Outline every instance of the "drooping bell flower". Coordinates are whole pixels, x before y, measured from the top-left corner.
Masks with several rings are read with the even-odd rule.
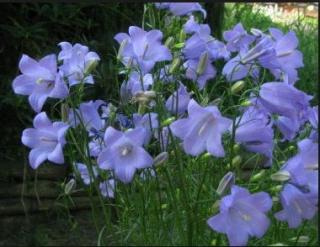
[[[99,108],[103,105],[104,105],[108,104],[104,101],[102,100],[94,100],[96,101],[91,101],[82,103],[80,104],[79,109],[70,109],[69,112],[69,124],[74,127],[78,125],[82,122],[87,130],[90,131],[94,131],[94,130],[98,131],[102,130],[105,126],[105,121],[102,117],[99,112]]]
[[[236,122],[240,121],[235,133],[235,140],[240,143],[244,145],[244,147],[250,151],[262,154],[268,157],[268,162],[263,166],[270,166],[272,163],[273,141],[273,134],[272,123],[270,123],[269,118],[262,110],[255,106],[251,106],[246,109],[241,118],[237,118]]]
[[[274,39],[274,48],[276,52],[276,58],[278,66],[277,65],[275,69],[273,65],[273,70],[271,70],[277,79],[281,79],[281,74],[285,81],[290,84],[294,84],[298,79],[297,71],[296,69],[304,66],[303,61],[303,56],[301,52],[296,49],[299,42],[294,31],[290,31],[286,34],[283,34],[281,30],[274,28],[269,28],[270,33]],[[277,73],[277,71],[281,71],[281,73]],[[268,61],[265,62],[268,63]]]
[[[115,186],[116,182],[115,179],[109,179],[105,181],[100,183],[99,186],[100,191],[103,197],[108,198],[114,198]]]
[[[242,50],[248,50],[250,44],[255,40],[254,36],[248,34],[243,27],[241,23],[238,23],[238,24],[234,26],[232,30],[225,31],[223,34],[224,40],[227,41],[227,46],[226,44],[227,49],[231,52],[236,52]]]
[[[58,56],[58,59],[63,61],[63,64],[59,67],[64,72],[64,76],[68,78],[69,85],[72,86],[80,83],[81,82],[91,84],[95,84],[92,75],[90,74],[92,70],[97,64],[101,60],[97,53],[90,51],[88,47],[77,43],[73,45],[68,42],[62,42],[58,44],[61,48],[61,51]]]
[[[195,156],[200,154],[205,151],[207,151],[211,154],[217,157],[223,157],[225,153],[221,141],[223,133],[227,131],[232,122],[231,120],[222,116],[219,110],[216,106],[201,107],[195,100],[191,99],[188,105],[188,118],[182,119],[177,120],[170,125],[170,128],[173,134],[183,140],[183,145],[184,151],[188,154]]]
[[[19,68],[22,74],[16,77],[13,82],[12,86],[15,93],[23,95],[29,95],[28,99],[31,106],[34,111],[38,113],[41,111],[44,104],[48,97],[62,99],[68,96],[69,91],[62,77],[61,73],[57,71],[57,65],[56,56],[53,54],[45,57],[37,61],[26,55],[23,55],[19,63]]]
[[[272,198],[265,192],[259,192],[251,195],[248,190],[238,186],[233,185],[231,189],[231,194],[222,198],[220,204],[220,213],[210,218],[207,222],[210,227],[217,232],[226,234],[228,238],[230,246],[244,246],[247,244],[249,237],[254,237],[261,238],[266,232],[271,222],[265,214],[272,208]]]
[[[35,116],[33,122],[34,128],[29,128],[24,130],[22,136],[22,143],[27,146],[31,148],[29,155],[29,161],[30,165],[33,169],[37,169],[46,159],[54,163],[59,164],[63,164],[64,162],[63,148],[66,143],[65,136],[66,132],[69,127],[66,123],[60,122],[51,122],[48,118],[45,112],[41,112]]]
[[[125,102],[129,101],[129,100],[139,92],[142,91],[146,91],[150,89],[154,82],[151,74],[145,74],[142,79],[142,82],[141,79],[140,75],[138,72],[134,71],[129,76],[129,77],[128,81],[124,81],[121,86],[120,91],[121,99]]]
[[[189,59],[191,60],[187,60],[184,64],[185,69],[186,67],[186,78],[187,78],[197,83],[198,86],[201,91],[205,86],[208,80],[213,79],[216,75],[216,70],[215,68],[208,59],[202,63],[202,65],[204,68],[201,74],[197,73],[197,69],[199,68],[199,64],[201,64],[201,59]]]
[[[182,114],[187,110],[188,104],[190,100],[190,95],[187,91],[186,87],[181,83],[177,91],[174,92],[167,100],[165,105],[166,105],[167,110],[173,114]]]
[[[195,3],[187,3],[189,2],[183,3],[177,3],[171,2],[173,3],[168,2],[165,2],[161,3],[155,3],[155,6],[160,9],[168,9],[173,15],[180,16],[188,15],[192,13],[192,12],[199,11],[202,13],[204,18],[206,18],[207,13],[206,12],[199,3],[193,2]]]
[[[162,45],[161,41],[163,36],[161,31],[157,30],[152,30],[147,32],[140,28],[132,25],[129,29],[129,35],[124,33],[120,33],[115,36],[116,41],[120,44],[120,48],[119,55],[123,63],[128,67],[132,66],[138,66],[144,75],[149,72],[154,66],[156,62],[172,60],[172,56],[169,50],[166,46]]]
[[[92,166],[93,175],[95,178],[93,178],[90,174],[88,167],[85,164],[81,163],[75,163],[75,168],[76,168],[78,173],[79,173],[82,180],[85,185],[87,185],[91,184],[94,180],[98,175],[98,171],[96,167],[94,166]]]
[[[150,112],[152,113],[147,113],[143,115],[142,115],[135,113],[134,113],[132,117],[135,128],[142,128],[145,132],[144,145],[146,145],[150,142],[152,135],[153,131],[157,130],[159,127],[158,114],[156,113]]]
[[[281,221],[287,221],[290,228],[297,228],[301,224],[303,219],[312,219],[318,210],[316,205],[311,198],[309,193],[305,193],[300,190],[295,186],[291,184],[286,184],[280,195],[280,198],[283,209],[275,214],[276,218]]]
[[[145,131],[141,128],[137,128],[124,132],[124,133],[115,129],[112,127],[108,127],[105,133],[104,139],[106,147],[103,150],[98,157],[97,162],[100,168],[108,170],[113,170],[116,177],[124,183],[128,183],[131,182],[134,176],[136,169],[140,169],[150,167],[152,166],[153,160],[151,156],[146,152],[142,146],[144,142],[145,136]]]
[[[309,102],[312,98],[312,97],[297,89],[294,86],[279,82],[267,82],[269,83],[264,83],[261,87],[259,95],[259,100],[264,107],[271,113],[277,114],[281,116],[287,117],[291,122],[294,130],[298,130],[301,125],[307,120],[307,116],[309,104]]]

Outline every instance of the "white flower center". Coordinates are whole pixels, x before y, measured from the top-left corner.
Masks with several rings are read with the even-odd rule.
[[[120,147],[120,152],[121,156],[127,156],[132,152],[133,148],[134,147],[130,144],[126,144]]]

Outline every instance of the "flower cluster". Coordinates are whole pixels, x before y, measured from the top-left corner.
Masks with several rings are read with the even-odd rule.
[[[27,128],[22,135],[22,143],[30,148],[29,161],[32,168],[36,169],[46,160],[58,164],[73,164],[74,174],[80,178],[86,187],[95,185],[103,197],[116,198],[118,184],[128,184],[140,179],[147,183],[147,176],[157,176],[157,166],[171,160],[172,156],[178,149],[189,159],[195,160],[204,156],[208,156],[221,164],[221,169],[233,170],[222,179],[217,190],[220,200],[220,212],[208,219],[207,223],[214,231],[226,234],[230,245],[246,245],[250,237],[263,238],[271,223],[266,213],[272,210],[272,200],[268,192],[254,190],[253,195],[243,186],[235,185],[235,171],[240,178],[241,170],[233,161],[236,154],[242,154],[233,147],[239,145],[243,153],[255,153],[265,158],[263,164],[256,169],[267,168],[274,169],[276,152],[275,147],[280,143],[298,143],[298,153],[283,165],[277,175],[285,174],[288,178],[280,194],[280,198],[283,209],[274,215],[277,220],[288,222],[290,228],[298,227],[304,219],[311,219],[317,213],[318,195],[318,137],[318,108],[310,105],[312,97],[294,86],[299,79],[297,69],[303,66],[302,54],[298,49],[298,40],[293,30],[285,34],[279,29],[271,28],[265,33],[257,29],[246,31],[241,23],[223,33],[224,42],[212,37],[209,25],[201,23],[201,19],[206,18],[206,12],[199,3],[155,3],[156,8],[170,11],[168,26],[176,25],[175,18],[180,18],[182,31],[171,37],[154,27],[148,31],[136,26],[129,27],[128,33],[118,33],[114,38],[119,44],[117,62],[121,68],[119,73],[126,76],[120,87],[119,107],[100,99],[83,102],[82,97],[87,84],[94,84],[93,72],[100,59],[97,53],[90,51],[87,46],[65,42],[59,43],[60,53],[46,56],[38,61],[24,54],[19,63],[21,74],[13,80],[13,89],[16,94],[28,95],[30,105],[37,114],[33,122],[34,128]],[[237,105],[233,103],[212,103],[212,95],[207,92],[207,88],[222,83],[227,92],[223,97],[236,98],[235,93],[240,93],[243,100]],[[48,97],[58,99],[61,106],[61,121],[51,122],[46,113],[41,111]],[[269,73],[270,82],[261,81],[260,72]],[[307,138],[301,136],[301,132],[311,131]],[[249,81],[252,87],[242,91]],[[217,61],[224,63],[220,72]],[[232,193],[225,195],[230,188]],[[169,44],[178,41],[176,45]],[[163,37],[167,39],[164,44]]]

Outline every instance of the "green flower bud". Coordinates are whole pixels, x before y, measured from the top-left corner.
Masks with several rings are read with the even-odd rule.
[[[276,193],[280,192],[282,190],[283,186],[282,185],[279,185],[271,187],[270,191]]]
[[[86,66],[84,70],[84,74],[88,75],[89,74],[97,67],[99,60],[91,60]]]
[[[281,170],[275,173],[270,176],[271,178],[271,180],[276,181],[283,182],[288,181],[291,177],[289,172],[285,170]]]
[[[216,191],[219,196],[221,196],[227,192],[235,182],[235,176],[233,172],[228,172],[220,181],[218,187]]]
[[[69,107],[68,106],[66,103],[62,103],[61,106],[61,118],[63,122],[67,122],[68,120]]]
[[[179,42],[184,42],[186,38],[186,34],[183,29],[182,29],[179,34]]]
[[[169,73],[172,74],[179,68],[181,61],[182,60],[178,57],[177,57],[175,58],[174,58],[169,69]]]
[[[169,118],[168,118],[162,122],[161,126],[164,127],[169,125],[174,121],[177,119],[175,117],[171,117]]]
[[[234,144],[233,149],[235,153],[238,153],[240,151],[241,147],[239,144]]]
[[[154,166],[156,166],[160,165],[166,161],[167,161],[169,156],[168,152],[163,152],[161,153],[154,158]]]
[[[72,180],[71,178],[65,186],[64,188],[64,192],[67,196],[68,195],[75,189],[76,185],[76,180],[72,178]]]
[[[122,53],[124,49],[128,42],[128,39],[124,39],[121,43],[118,51],[117,58],[119,61],[121,59],[122,55]]]
[[[165,46],[170,49],[172,46],[174,42],[174,38],[170,36],[170,38],[169,36],[165,42]]]
[[[298,237],[294,237],[289,239],[290,241],[299,243],[303,243],[305,244],[309,242],[310,240],[311,239],[307,236],[300,236]]]
[[[246,100],[242,102],[239,104],[242,106],[248,107],[246,106],[251,106],[252,104],[250,100]]]
[[[233,95],[238,93],[242,91],[246,84],[245,81],[241,80],[239,81],[238,81],[231,86],[231,94],[233,94]]]
[[[242,163],[242,159],[240,155],[235,156],[232,160],[232,164],[231,162],[232,166],[233,167],[237,167]]]
[[[261,170],[261,171],[250,178],[251,183],[252,182],[260,180],[265,174],[267,172],[265,170]]]
[[[201,55],[197,68],[196,72],[197,74],[198,75],[202,75],[205,70],[207,66],[208,60],[208,54],[206,51],[205,53]]]

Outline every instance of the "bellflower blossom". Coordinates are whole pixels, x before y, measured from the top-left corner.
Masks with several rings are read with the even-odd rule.
[[[291,125],[290,128],[286,128],[286,131],[290,131],[295,134],[299,129],[302,124],[307,121],[307,117],[309,102],[312,98],[312,96],[310,96],[288,84],[279,82],[269,82],[265,83],[261,86],[259,100],[264,107],[271,113],[278,114],[287,118],[290,120],[289,124]],[[290,138],[290,133],[284,133],[284,136],[289,136]],[[281,127],[280,130],[284,130]]]
[[[274,66],[274,60],[270,66],[270,70],[274,75],[277,79],[281,79],[281,74],[283,74],[283,80],[289,84],[293,84],[299,79],[297,73],[296,69],[304,66],[303,61],[303,56],[301,52],[296,49],[299,42],[296,36],[295,32],[291,31],[284,35],[281,30],[274,28],[269,28],[270,33],[275,40],[274,44],[274,48],[276,53],[276,66]],[[266,64],[270,63],[270,61],[266,61]]]
[[[216,106],[201,107],[195,100],[191,99],[188,105],[188,118],[184,119],[177,120],[170,125],[170,128],[173,134],[183,140],[183,145],[184,151],[188,154],[195,156],[199,155],[206,150],[211,154],[218,157],[223,157],[225,153],[224,154],[224,149],[221,143],[222,134],[227,131],[232,122],[231,120],[222,116],[219,110]]]
[[[273,46],[273,42],[271,38],[267,36],[262,36],[258,41],[254,47],[247,51],[245,50],[240,50],[239,54],[227,62],[224,67],[222,73],[226,77],[228,81],[234,81],[239,80],[247,76],[252,69],[255,62],[257,62],[264,67],[264,61],[275,61],[275,51]]]
[[[127,131],[124,133],[115,129],[112,127],[108,127],[105,133],[104,139],[106,146],[103,150],[98,157],[97,162],[101,169],[114,170],[115,176],[120,179],[124,183],[128,183],[132,180],[135,173],[136,169],[140,169],[150,167],[152,166],[153,160],[151,156],[144,150],[142,146],[144,142],[145,136],[145,131],[141,128],[136,128],[132,130]]]
[[[290,228],[297,228],[301,224],[303,219],[312,219],[318,210],[315,204],[308,193],[304,193],[295,186],[291,184],[286,184],[283,190],[280,195],[280,198],[283,209],[275,214],[276,218],[281,221],[287,221]]]
[[[254,36],[248,34],[243,27],[241,23],[238,23],[238,24],[234,26],[232,30],[225,31],[223,34],[224,39],[228,42],[226,46],[228,51],[232,52],[236,52],[242,50],[248,50],[250,44],[255,40]]]
[[[200,75],[197,74],[197,70],[200,61],[196,59],[190,59],[186,61],[183,66],[186,68],[186,78],[197,82],[199,89],[202,90],[205,86],[208,80],[214,78],[216,75],[216,70],[214,66],[212,66],[211,62],[207,59],[204,64],[205,68],[202,74]]]
[[[124,81],[121,86],[120,91],[121,98],[125,103],[129,100],[139,92],[142,91],[146,91],[150,89],[154,83],[153,78],[151,74],[145,74],[142,79],[141,83],[141,78],[139,73],[135,71],[129,75],[129,77],[128,81]]]
[[[32,149],[29,155],[29,162],[32,168],[36,169],[47,159],[52,162],[58,164],[63,164],[64,162],[63,147],[66,143],[65,136],[66,132],[69,127],[66,123],[60,122],[51,122],[48,118],[45,112],[41,112],[35,116],[33,122],[34,128],[29,128],[24,130],[22,136],[22,143]]]
[[[12,86],[15,93],[23,95],[29,95],[28,99],[31,106],[34,111],[38,113],[41,111],[44,104],[48,97],[62,99],[68,96],[69,91],[63,79],[61,71],[57,72],[57,66],[56,55],[52,54],[45,57],[37,61],[26,55],[23,55],[19,63],[19,68],[22,74],[16,77],[13,82]]]
[[[88,185],[93,182],[93,178],[92,178],[88,169],[86,165],[82,163],[75,163],[75,167],[79,173],[82,180],[85,185]],[[94,166],[92,166],[93,174],[95,178],[98,176],[98,171],[96,167]]]
[[[92,67],[96,65],[100,59],[97,53],[89,51],[89,47],[78,44],[73,45],[68,42],[62,42],[58,44],[61,48],[61,51],[58,56],[58,59],[63,61],[63,63],[59,68],[64,72],[64,76],[68,77],[69,85],[72,86],[78,84],[82,81],[83,83],[94,84],[93,76],[89,74]]]
[[[101,116],[98,111],[99,109],[102,105],[106,105],[106,102],[102,100],[94,100],[96,101],[91,101],[83,103],[80,104],[79,109],[75,109],[75,113],[73,109],[69,109],[69,122],[72,127],[74,127],[81,123],[80,122],[79,116],[80,117],[82,122],[88,131],[94,130],[98,131],[102,130],[105,126],[105,120],[101,118]]]
[[[108,198],[114,198],[115,186],[116,182],[115,179],[109,179],[105,181],[100,183],[99,186],[99,188],[103,197]]]
[[[157,30],[152,30],[147,32],[140,28],[132,25],[129,29],[129,35],[125,33],[121,33],[117,34],[114,38],[120,45],[119,55],[121,56],[121,60],[125,65],[129,67],[133,64],[134,66],[138,65],[143,74],[148,73],[154,66],[156,62],[172,60],[172,56],[169,50],[166,46],[162,45],[161,42],[163,36],[161,31]]]
[[[235,137],[236,142],[242,143],[249,151],[260,153],[268,157],[268,163],[263,165],[270,166],[272,163],[273,141],[273,132],[272,125],[267,114],[261,110],[256,106],[251,106],[246,109],[242,116],[237,129],[236,128]],[[238,117],[236,121],[239,121],[239,117]]]
[[[165,105],[166,105],[167,110],[173,114],[177,113],[180,115],[184,113],[187,110],[188,104],[190,100],[190,95],[187,91],[186,87],[181,83],[178,89],[168,98]]]
[[[272,198],[265,192],[261,192],[253,194],[250,194],[248,190],[238,186],[234,185],[231,188],[231,194],[223,197],[220,203],[220,213],[210,218],[207,222],[212,229],[218,232],[227,234],[230,246],[242,246],[246,245],[250,236],[254,236],[260,238],[265,234],[271,222],[265,214],[272,208]]]
[[[152,131],[157,129],[159,128],[158,115],[159,114],[155,113],[151,112],[152,113],[147,113],[143,115],[142,115],[135,113],[134,113],[132,117],[135,128],[142,128],[145,132],[145,136],[143,144],[146,145],[150,142],[152,135]]]
[[[192,12],[199,11],[202,13],[204,18],[206,18],[207,13],[206,12],[199,3],[187,3],[189,2],[183,3],[185,2],[180,3],[176,3],[172,2],[173,3],[168,2],[165,2],[161,3],[155,3],[155,6],[160,9],[168,9],[173,15],[180,16],[188,15],[192,13]]]

